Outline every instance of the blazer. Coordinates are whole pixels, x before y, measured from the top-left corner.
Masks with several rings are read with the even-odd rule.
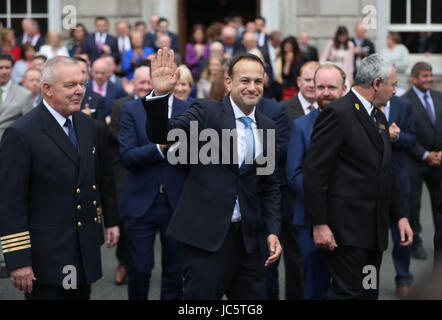
[[[300,117],[294,120],[290,137],[287,154],[287,162],[286,171],[288,183],[294,193],[296,198],[293,217],[293,224],[300,226],[305,226],[307,225],[304,220],[304,206],[303,177],[303,170],[305,158],[309,147],[314,123],[321,110],[317,109],[308,114]]]
[[[159,186],[164,185],[170,207],[174,210],[180,196],[187,173],[184,169],[178,166],[173,166],[168,163],[167,158],[161,156],[156,144],[152,143],[147,136],[146,131],[146,113],[143,107],[142,98],[124,103],[121,119],[119,137],[121,161],[122,165],[129,171],[125,181],[120,201],[119,209],[121,214],[124,216],[139,218],[145,215],[150,208],[159,192]],[[172,109],[172,118],[187,110],[188,104],[181,100],[174,98]]]
[[[305,115],[304,110],[299,99],[298,95],[294,96],[294,97],[284,101],[282,103],[286,109],[291,121],[304,115]]]
[[[317,61],[319,60],[318,56],[318,52],[316,48],[316,47],[308,45],[306,51],[301,51],[301,58],[305,61],[303,62],[313,61]]]
[[[85,107],[87,103],[88,104],[90,109],[96,111],[92,113],[92,117],[97,120],[102,122],[105,123],[105,116],[106,118],[105,111],[106,113],[105,104],[105,99],[100,95],[94,92],[90,87],[86,87],[85,90],[83,99],[81,105],[81,109],[82,111]]]
[[[409,100],[411,102],[415,121],[416,133],[416,142],[414,147],[408,153],[413,161],[411,161],[411,165],[427,165],[422,160],[425,151],[438,151],[442,150],[442,93],[435,90],[430,90],[430,94],[432,98],[434,105],[436,121],[436,125],[434,127],[432,124],[425,108],[412,88],[401,97]]]
[[[41,49],[39,48],[44,45],[46,41],[44,36],[40,34],[40,35],[37,41],[35,47],[34,45],[35,52],[37,52]],[[23,40],[24,34],[22,34],[17,38],[16,42],[16,46],[17,45],[21,47],[23,46]]]
[[[106,95],[104,98],[105,102],[105,117],[111,114],[112,109],[112,105],[114,101],[120,98],[127,96],[127,94],[124,90],[122,86],[116,84],[109,80],[108,80],[107,84]],[[86,89],[93,91],[93,89],[92,80],[87,83]]]
[[[373,43],[368,39],[364,38],[361,45],[361,48],[368,49],[368,56],[375,53],[375,47]],[[354,69],[353,80],[355,77],[357,72],[357,68],[356,64],[358,59],[362,59],[363,57],[362,55],[358,54],[354,54]],[[355,48],[356,46],[356,41],[354,36],[351,40],[354,45]]]
[[[392,164],[391,146],[386,119],[380,111],[377,127],[355,94],[351,90],[347,95],[333,102],[321,111],[314,124],[310,145],[304,162],[303,179],[305,218],[305,223],[314,225],[328,224],[334,234],[337,244],[381,252],[387,248],[390,224],[408,215],[403,209],[402,199]]]
[[[100,245],[102,241],[102,226],[96,170],[97,164],[95,142],[95,128],[90,118],[81,112],[74,113],[73,118],[79,149],[75,149],[69,138],[42,102],[38,107],[20,119],[5,131],[0,148],[0,179],[9,183],[0,185],[0,234],[7,267],[10,270],[32,265],[37,284],[61,286],[64,279],[63,268],[68,265],[76,266],[78,284],[91,284],[102,276]],[[5,246],[9,239],[23,240],[22,246],[14,246],[8,251]]]
[[[390,110],[388,122],[389,127],[394,122],[400,129],[400,134],[398,140],[392,142],[392,159],[394,167],[400,183],[400,188],[402,196],[408,196],[411,191],[409,170],[407,156],[406,157],[407,152],[413,148],[416,142],[416,133],[412,105],[408,100],[393,95],[390,101]]]
[[[123,55],[122,64],[123,72],[125,73],[125,77],[129,80],[132,80],[135,72],[136,64],[135,65],[131,62],[134,58],[134,51],[131,47],[131,49],[126,50]],[[144,47],[143,50],[143,57],[141,57],[137,59],[137,63],[141,62],[142,59],[145,59],[155,51],[152,47]]]
[[[92,32],[85,37],[83,42],[81,46],[81,51],[88,54],[90,58],[92,64],[95,60],[99,58],[103,52],[99,52],[95,40],[95,32]],[[118,42],[117,38],[107,33],[105,42],[111,49],[111,53],[115,60],[118,66],[120,59],[120,55],[118,47]]]
[[[225,239],[230,226],[234,208],[238,197],[241,204],[241,213],[242,219],[241,226],[245,249],[249,253],[256,248],[259,240],[257,233],[263,224],[268,234],[279,235],[280,223],[280,196],[279,185],[276,171],[269,175],[257,175],[256,170],[259,165],[256,162],[240,172],[237,164],[233,162],[233,149],[238,145],[230,139],[230,149],[224,151],[221,143],[219,149],[219,164],[204,164],[198,161],[190,166],[190,171],[174,213],[169,224],[167,234],[184,243],[211,252],[215,252],[220,249]],[[167,135],[169,131],[175,128],[183,129],[189,138],[190,121],[197,121],[199,131],[211,127],[221,138],[223,129],[236,129],[236,123],[229,95],[222,101],[196,100],[183,114],[168,120],[167,115],[168,110],[166,97],[143,102],[148,117],[146,128],[149,139],[155,143],[167,144]],[[263,129],[263,153],[267,154],[267,130],[275,128],[274,122],[256,110],[255,116],[258,128]],[[206,143],[202,141],[198,143],[199,151]],[[223,165],[223,156],[231,161]]]
[[[11,80],[10,81],[10,86],[5,100],[0,106],[0,140],[6,128],[7,128],[19,118],[27,113],[33,109],[33,102],[32,93],[25,88],[18,85]]]

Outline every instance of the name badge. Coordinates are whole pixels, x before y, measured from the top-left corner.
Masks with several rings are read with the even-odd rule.
[[[379,129],[385,131],[386,129],[385,125],[381,124],[379,124]]]

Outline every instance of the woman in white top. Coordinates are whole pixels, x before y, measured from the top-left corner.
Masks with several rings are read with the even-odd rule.
[[[401,38],[399,32],[390,32],[387,37],[387,48],[383,51],[383,55],[391,61],[395,66],[397,74],[397,79],[398,83],[396,87],[396,95],[400,96],[405,93],[408,87],[408,78],[406,73],[410,65],[409,55],[409,51],[405,45],[401,44]]]
[[[208,65],[207,66],[201,75],[200,79],[197,84],[197,98],[205,99],[209,99],[211,89],[214,82],[218,77],[223,75],[223,69],[222,69],[224,62],[223,58],[220,56],[211,56],[208,61]]]
[[[69,57],[69,53],[66,47],[60,45],[61,43],[61,38],[60,34],[56,31],[52,31],[48,33],[47,38],[47,44],[44,45],[40,47],[40,49],[39,54],[43,54],[44,55],[49,59],[56,56],[65,56]]]

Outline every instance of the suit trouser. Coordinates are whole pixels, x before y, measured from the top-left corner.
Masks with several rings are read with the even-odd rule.
[[[321,251],[317,248],[311,235],[311,226],[298,226],[299,236],[299,241],[302,257],[302,265],[304,285],[304,300],[318,300],[323,299],[326,295],[330,285],[331,276]]]
[[[278,267],[281,259],[279,259],[269,266],[265,268],[266,287],[267,291],[267,296],[269,300],[279,300],[279,274]],[[269,256],[269,252],[267,242],[267,234],[261,231],[259,234],[260,239],[259,244],[259,249],[261,253],[262,259],[261,263],[264,265],[266,261]]]
[[[182,278],[182,244],[166,235],[166,231],[173,212],[169,206],[166,194],[158,194],[151,207],[143,217],[139,218],[125,217],[125,249],[126,259],[128,263],[128,296],[129,300],[146,300],[148,296],[151,272],[154,266],[154,244],[156,232],[159,231],[162,249],[162,267],[161,300],[177,300],[182,298],[182,291],[183,287]]]
[[[28,300],[90,300],[91,286],[89,285],[80,285],[75,289],[65,290],[62,286],[40,285],[34,283],[32,292],[29,294],[25,294],[25,299]]]
[[[285,300],[304,300],[304,288],[302,272],[302,261],[297,227],[292,222],[292,216],[294,205],[294,196],[292,191],[286,187],[281,187],[281,210],[283,213],[288,211],[288,217],[284,218],[284,214],[281,222],[280,239],[283,250],[283,257],[285,268]]]
[[[232,223],[223,244],[219,250],[215,252],[210,252],[188,245],[184,245],[184,300],[221,300],[224,294],[231,300],[266,300],[266,290],[265,273],[262,256],[258,247],[248,254],[244,247],[240,223]]]
[[[332,251],[321,250],[324,257],[332,278],[331,284],[327,295],[327,299],[334,300],[348,300],[352,299],[377,300],[379,287],[379,274],[382,258],[382,251],[372,251],[364,249],[351,247],[341,245]]]
[[[440,167],[436,168],[432,168],[424,163],[417,163],[413,160],[411,160],[410,169],[411,195],[410,212],[410,223],[414,234],[413,245],[422,243],[422,241],[419,234],[421,233],[422,229],[420,222],[420,214],[423,183],[425,182],[429,192],[431,203],[433,218],[433,222],[435,222],[435,215],[437,208],[439,196],[439,190],[441,182],[441,171]]]
[[[436,216],[435,233],[433,241],[434,241],[434,262],[436,268],[437,266],[439,271],[441,270],[440,267],[442,267],[442,213],[440,212],[436,214]]]
[[[124,183],[127,175],[127,170],[121,164],[119,160],[114,160],[113,166],[112,166],[116,188],[117,200],[119,203]],[[125,238],[123,230],[124,230],[124,217],[120,217],[119,225],[120,233],[120,237],[116,249],[116,255],[117,259],[120,264],[128,264],[125,260],[124,247],[125,247],[124,242]]]

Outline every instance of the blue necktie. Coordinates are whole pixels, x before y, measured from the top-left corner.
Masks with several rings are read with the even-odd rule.
[[[76,149],[78,150],[78,147],[76,135],[71,121],[69,118],[67,118],[65,123],[64,126],[68,128],[68,134],[69,138]]]
[[[246,147],[244,151],[245,156],[243,162],[240,167],[242,167],[244,164],[249,165],[253,164],[254,157],[255,151],[255,142],[253,132],[251,125],[252,123],[252,119],[248,117],[241,117],[240,120],[245,126],[245,137]]]
[[[436,122],[435,116],[432,109],[430,104],[428,100],[428,98],[429,98],[427,94],[425,94],[424,97],[425,104],[425,108],[427,112],[431,122],[432,122],[433,126],[435,126]]]

